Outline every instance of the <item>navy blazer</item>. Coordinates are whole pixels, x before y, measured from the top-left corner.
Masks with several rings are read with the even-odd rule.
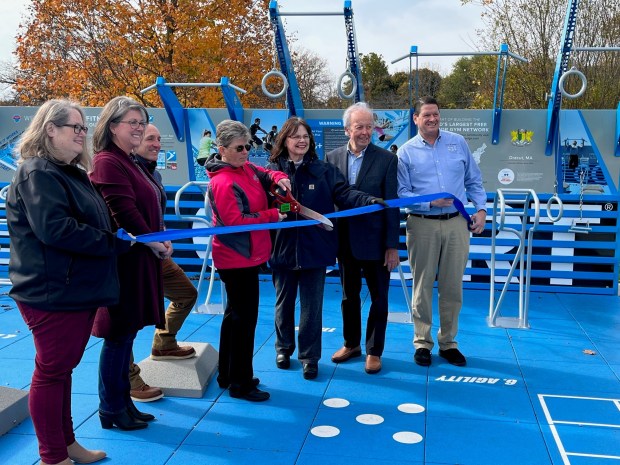
[[[349,242],[353,257],[359,260],[384,260],[386,248],[398,248],[399,242],[400,218],[400,210],[396,208],[389,208],[378,212],[346,218],[340,222],[346,221],[346,225],[340,229],[340,240]],[[352,187],[385,200],[397,198],[397,173],[398,159],[394,154],[373,144],[369,144],[365,152],[356,182]],[[343,146],[326,154],[326,160],[339,168],[343,174],[348,180],[348,165],[347,146]]]

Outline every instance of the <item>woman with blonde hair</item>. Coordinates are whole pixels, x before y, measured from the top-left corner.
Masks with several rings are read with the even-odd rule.
[[[50,100],[40,107],[16,148],[19,166],[7,192],[6,207],[7,224],[11,242],[9,273],[13,289],[8,293],[16,302],[22,316],[32,333],[36,351],[35,364],[29,396],[29,409],[39,444],[41,465],[83,463],[91,463],[102,459],[107,455],[102,451],[85,449],[75,440],[71,412],[72,371],[79,364],[90,336],[97,307],[116,304],[119,290],[115,255],[130,250],[130,242],[118,240],[112,230],[105,203],[90,183],[86,171],[91,165],[85,146],[87,129],[83,111],[77,104],[66,100]]]

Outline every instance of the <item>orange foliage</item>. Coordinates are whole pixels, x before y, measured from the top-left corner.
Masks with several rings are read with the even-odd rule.
[[[157,92],[141,94],[141,90],[153,84],[159,75],[169,82],[212,83],[227,75],[233,84],[248,91],[241,99],[244,106],[252,107],[264,103],[263,97],[252,91],[259,89],[262,76],[271,69],[273,38],[267,14],[268,0],[41,0],[31,3],[28,20],[18,33],[16,53],[19,61],[19,71],[15,88],[20,104],[35,105],[54,97],[69,97],[86,106],[101,106],[114,96],[129,95],[150,106],[161,106]],[[220,90],[209,88],[185,88],[174,89],[181,102],[185,107],[222,107],[223,101]]]

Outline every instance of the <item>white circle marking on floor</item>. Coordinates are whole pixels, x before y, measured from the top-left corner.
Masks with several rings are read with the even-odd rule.
[[[384,422],[384,418],[378,415],[372,414],[361,414],[356,417],[356,419],[359,423],[367,425],[376,425],[380,424]]]
[[[323,403],[325,406],[333,408],[342,408],[347,407],[351,404],[348,400],[340,398],[329,398],[331,399],[326,399]]]
[[[340,434],[340,430],[337,428],[332,426],[322,425],[323,426],[318,426],[311,429],[311,433],[316,436],[325,438],[334,437]]]
[[[400,412],[412,414],[420,413],[424,412],[425,408],[422,406],[418,404],[408,403],[404,403],[406,404],[401,404],[397,407]]]
[[[422,436],[414,432],[410,432],[404,431],[393,434],[393,439],[399,443],[408,444],[415,444],[420,442],[423,440]]]

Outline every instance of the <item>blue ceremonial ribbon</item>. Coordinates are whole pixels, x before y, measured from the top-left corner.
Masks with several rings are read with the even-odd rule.
[[[299,220],[249,225],[225,226],[202,228],[172,229],[154,233],[144,234],[133,238],[122,228],[117,231],[117,236],[125,240],[141,242],[160,242],[216,235],[263,230],[284,229],[291,228],[313,226],[321,223],[317,220]],[[401,208],[442,198],[453,198],[454,206],[465,219],[468,226],[472,221],[462,202],[452,194],[441,192],[441,193],[387,200],[385,202],[392,208]],[[342,218],[360,215],[382,210],[385,206],[378,204],[333,212],[323,216],[330,218]]]

